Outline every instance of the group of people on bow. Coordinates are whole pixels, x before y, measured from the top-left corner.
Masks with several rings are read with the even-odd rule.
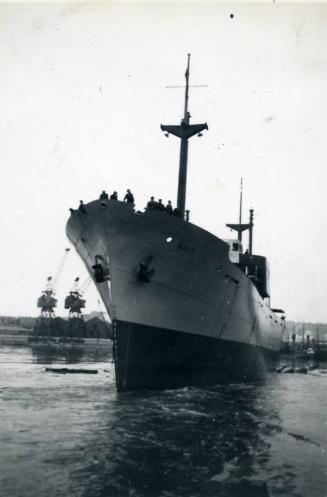
[[[117,191],[115,191],[109,196],[105,190],[103,190],[99,198],[101,200],[108,200],[106,199],[114,200],[118,200],[118,195]],[[134,204],[134,197],[130,189],[127,189],[127,191],[123,200],[128,203]]]
[[[147,212],[149,210],[160,211],[170,215],[173,215],[180,216],[180,211],[176,208],[174,209],[170,200],[169,199],[167,205],[162,204],[162,199],[158,199],[158,201],[157,202],[153,196],[152,196],[147,204],[146,208]]]
[[[181,214],[178,208],[173,208],[172,203],[169,199],[166,205],[163,204],[162,199],[158,199],[158,201],[152,196],[148,202],[145,211],[159,211],[165,213],[169,215],[174,215],[180,218]],[[113,193],[109,196],[107,192],[104,189],[99,196],[99,200],[104,201],[109,200],[118,200],[118,195],[117,191],[113,191]],[[135,205],[133,193],[128,188],[124,197],[123,201],[129,204]],[[88,213],[82,200],[81,201],[78,209],[82,215]],[[69,210],[73,213],[74,209]]]

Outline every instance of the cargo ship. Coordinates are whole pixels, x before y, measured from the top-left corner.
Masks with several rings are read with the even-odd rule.
[[[252,379],[274,367],[281,347],[284,322],[279,310],[270,308],[269,271],[266,257],[253,254],[253,209],[248,223],[242,223],[240,207],[239,223],[226,225],[237,232],[237,239],[224,240],[192,223],[185,207],[187,175],[188,140],[208,129],[207,124],[190,124],[190,114],[188,110],[190,63],[190,55],[188,55],[185,90],[184,115],[179,125],[161,125],[162,132],[180,139],[180,149],[177,206],[174,212],[159,208],[157,202],[150,202],[144,212],[136,210],[133,202],[107,198],[107,194],[72,211],[66,227],[67,235],[82,259],[97,288],[113,324],[113,350],[117,391],[175,388],[190,385],[207,385],[228,381]],[[249,234],[248,248],[243,252],[242,233],[247,230]]]

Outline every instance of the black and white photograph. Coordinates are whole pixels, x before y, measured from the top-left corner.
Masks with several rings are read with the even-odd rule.
[[[327,2],[135,0],[100,1],[0,2],[0,266],[0,497],[325,497],[327,493],[327,194]]]

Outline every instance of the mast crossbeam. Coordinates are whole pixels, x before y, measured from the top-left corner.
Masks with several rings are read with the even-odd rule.
[[[187,139],[199,133],[204,130],[208,130],[208,126],[207,123],[201,124],[186,124],[182,122],[182,124],[180,125],[161,125],[161,130],[173,135],[181,139]]]

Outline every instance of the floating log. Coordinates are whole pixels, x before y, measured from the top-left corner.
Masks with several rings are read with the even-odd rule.
[[[45,370],[46,372],[50,372],[64,374],[70,373],[71,374],[80,374],[78,373],[85,374],[97,374],[98,372],[98,370],[90,369],[79,369],[59,368],[46,368]]]
[[[316,370],[319,369],[319,365],[315,365],[308,367],[304,367],[306,366],[296,368],[290,367],[286,365],[284,365],[276,369],[276,372],[279,373],[293,373],[306,374],[310,371]]]
[[[275,370],[277,371],[275,372],[279,373],[284,372],[284,370],[288,367],[287,365],[283,365],[281,366]]]
[[[308,371],[306,367],[301,367],[296,369],[295,368],[295,373],[298,373],[307,374]]]

